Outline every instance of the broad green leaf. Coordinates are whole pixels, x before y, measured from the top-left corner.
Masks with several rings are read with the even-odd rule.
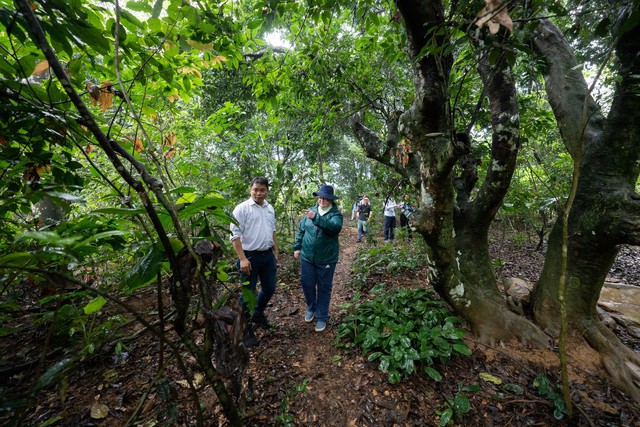
[[[16,239],[17,242],[23,240],[32,239],[46,245],[50,245],[62,247],[70,246],[80,239],[81,239],[81,236],[75,236],[63,238],[58,235],[57,233],[48,231],[34,231],[32,232],[28,232],[23,234]]]
[[[425,367],[424,366],[424,370],[427,374],[430,377],[434,380],[436,381],[440,381],[442,380],[442,376],[441,375],[438,371],[431,367],[427,367],[429,366]]]
[[[124,236],[130,234],[129,232],[117,230],[110,230],[112,231],[107,231],[95,234],[84,240],[73,246],[78,247],[83,246],[98,240],[103,239],[114,236]]]
[[[119,216],[133,216],[146,213],[144,208],[131,209],[125,208],[104,208],[102,209],[98,209],[93,211],[93,213],[111,214]]]
[[[160,243],[156,243],[150,247],[149,252],[144,257],[125,278],[123,284],[129,293],[152,282],[156,278],[158,273],[161,269],[162,263],[166,258],[166,253]]]
[[[197,197],[198,196],[194,193],[185,193],[187,194],[183,194],[176,202],[177,204],[188,203],[193,203]]]
[[[460,414],[466,414],[470,409],[470,403],[468,398],[465,394],[461,393],[457,393],[454,398],[454,404],[456,411]]]
[[[36,392],[41,390],[49,386],[54,384],[59,381],[66,370],[72,366],[73,360],[69,358],[67,358],[58,362],[53,365],[38,379],[36,383],[33,387],[33,391]]]
[[[101,310],[104,305],[106,304],[106,300],[101,296],[99,295],[94,299],[87,304],[83,309],[84,313],[87,315],[89,315]]]
[[[444,427],[448,425],[449,425],[450,421],[452,421],[453,413],[453,409],[449,407],[447,407],[440,415],[439,427]]]
[[[463,355],[468,356],[472,354],[472,352],[466,344],[460,343],[458,344],[454,344],[453,347],[454,351]]]
[[[186,220],[197,214],[209,208],[219,208],[228,205],[229,203],[226,199],[222,198],[204,198],[196,201],[190,204],[182,210],[178,212],[178,216],[183,220]]]
[[[31,253],[23,252],[16,252],[0,257],[0,267],[18,267],[23,266],[27,263],[32,260],[33,256]]]
[[[253,312],[257,304],[257,298],[256,294],[249,286],[248,282],[243,284],[241,291],[243,300],[246,304],[249,310],[249,312]]]
[[[126,8],[130,10],[135,11],[149,13],[149,15],[152,11],[152,8],[148,1],[130,1],[126,3]]]

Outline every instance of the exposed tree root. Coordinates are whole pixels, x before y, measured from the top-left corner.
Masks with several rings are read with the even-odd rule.
[[[593,348],[600,354],[602,363],[614,384],[630,396],[636,402],[640,403],[640,357],[634,352],[622,343],[620,340],[612,331],[597,320],[591,319],[584,320],[585,327],[583,336],[588,343]]]

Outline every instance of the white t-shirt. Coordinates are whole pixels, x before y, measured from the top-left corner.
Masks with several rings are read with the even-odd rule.
[[[272,206],[265,200],[262,206],[258,205],[254,200],[250,198],[236,206],[233,211],[233,215],[237,221],[238,225],[232,223],[230,227],[231,231],[231,242],[239,238],[241,239],[243,251],[266,250],[272,248],[274,244],[273,237],[275,230],[275,212]]]

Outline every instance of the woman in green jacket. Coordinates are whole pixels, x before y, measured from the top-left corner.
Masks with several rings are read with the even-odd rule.
[[[339,236],[343,223],[343,215],[334,201],[339,198],[335,196],[333,187],[328,185],[322,185],[318,191],[312,194],[319,200],[316,204],[306,211],[297,231],[294,247],[294,258],[301,261],[301,284],[307,305],[304,321],[310,323],[316,318],[315,331],[320,332],[325,330],[329,316],[329,307],[333,284],[333,278],[339,255]]]

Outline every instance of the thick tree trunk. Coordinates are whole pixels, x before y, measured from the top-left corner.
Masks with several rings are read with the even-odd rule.
[[[475,199],[471,201],[471,191],[475,185],[474,166],[466,164],[463,176],[454,180],[454,167],[461,157],[468,153],[470,143],[467,136],[458,136],[449,109],[448,79],[453,57],[446,53],[420,56],[426,45],[441,46],[447,42],[441,1],[405,2],[398,0],[397,5],[405,21],[409,56],[414,64],[414,102],[411,108],[400,117],[398,129],[401,136],[410,142],[416,158],[420,160],[419,177],[422,193],[420,212],[417,216],[416,227],[427,243],[434,269],[430,281],[435,290],[487,341],[517,337],[538,343],[547,342],[544,334],[527,320],[509,311],[497,286],[488,247],[488,229],[507,191],[515,167],[519,144],[518,138],[519,126],[516,89],[510,67],[505,58],[499,59],[496,65],[490,67],[486,51],[480,59],[479,68],[490,104],[493,129],[492,152],[487,175]],[[456,205],[454,182],[458,192]]]
[[[547,92],[564,141],[574,160],[579,163],[579,180],[575,199],[569,216],[568,243],[565,299],[568,324],[576,337],[582,337],[601,354],[604,366],[609,370],[615,382],[637,400],[640,400],[639,375],[640,358],[625,347],[615,335],[600,323],[595,309],[602,286],[622,243],[640,244],[640,204],[634,191],[639,172],[640,142],[640,99],[638,95],[640,68],[640,47],[637,42],[640,35],[640,26],[637,22],[628,32],[621,34],[617,47],[618,68],[621,81],[615,92],[614,100],[608,118],[604,118],[589,93],[585,80],[576,69],[576,62],[560,31],[548,21],[543,21],[532,38],[536,49],[548,61],[546,80]],[[537,323],[550,333],[556,334],[559,328],[559,284],[562,243],[561,223],[557,223],[549,237],[548,249],[542,274],[532,296],[533,313]]]

